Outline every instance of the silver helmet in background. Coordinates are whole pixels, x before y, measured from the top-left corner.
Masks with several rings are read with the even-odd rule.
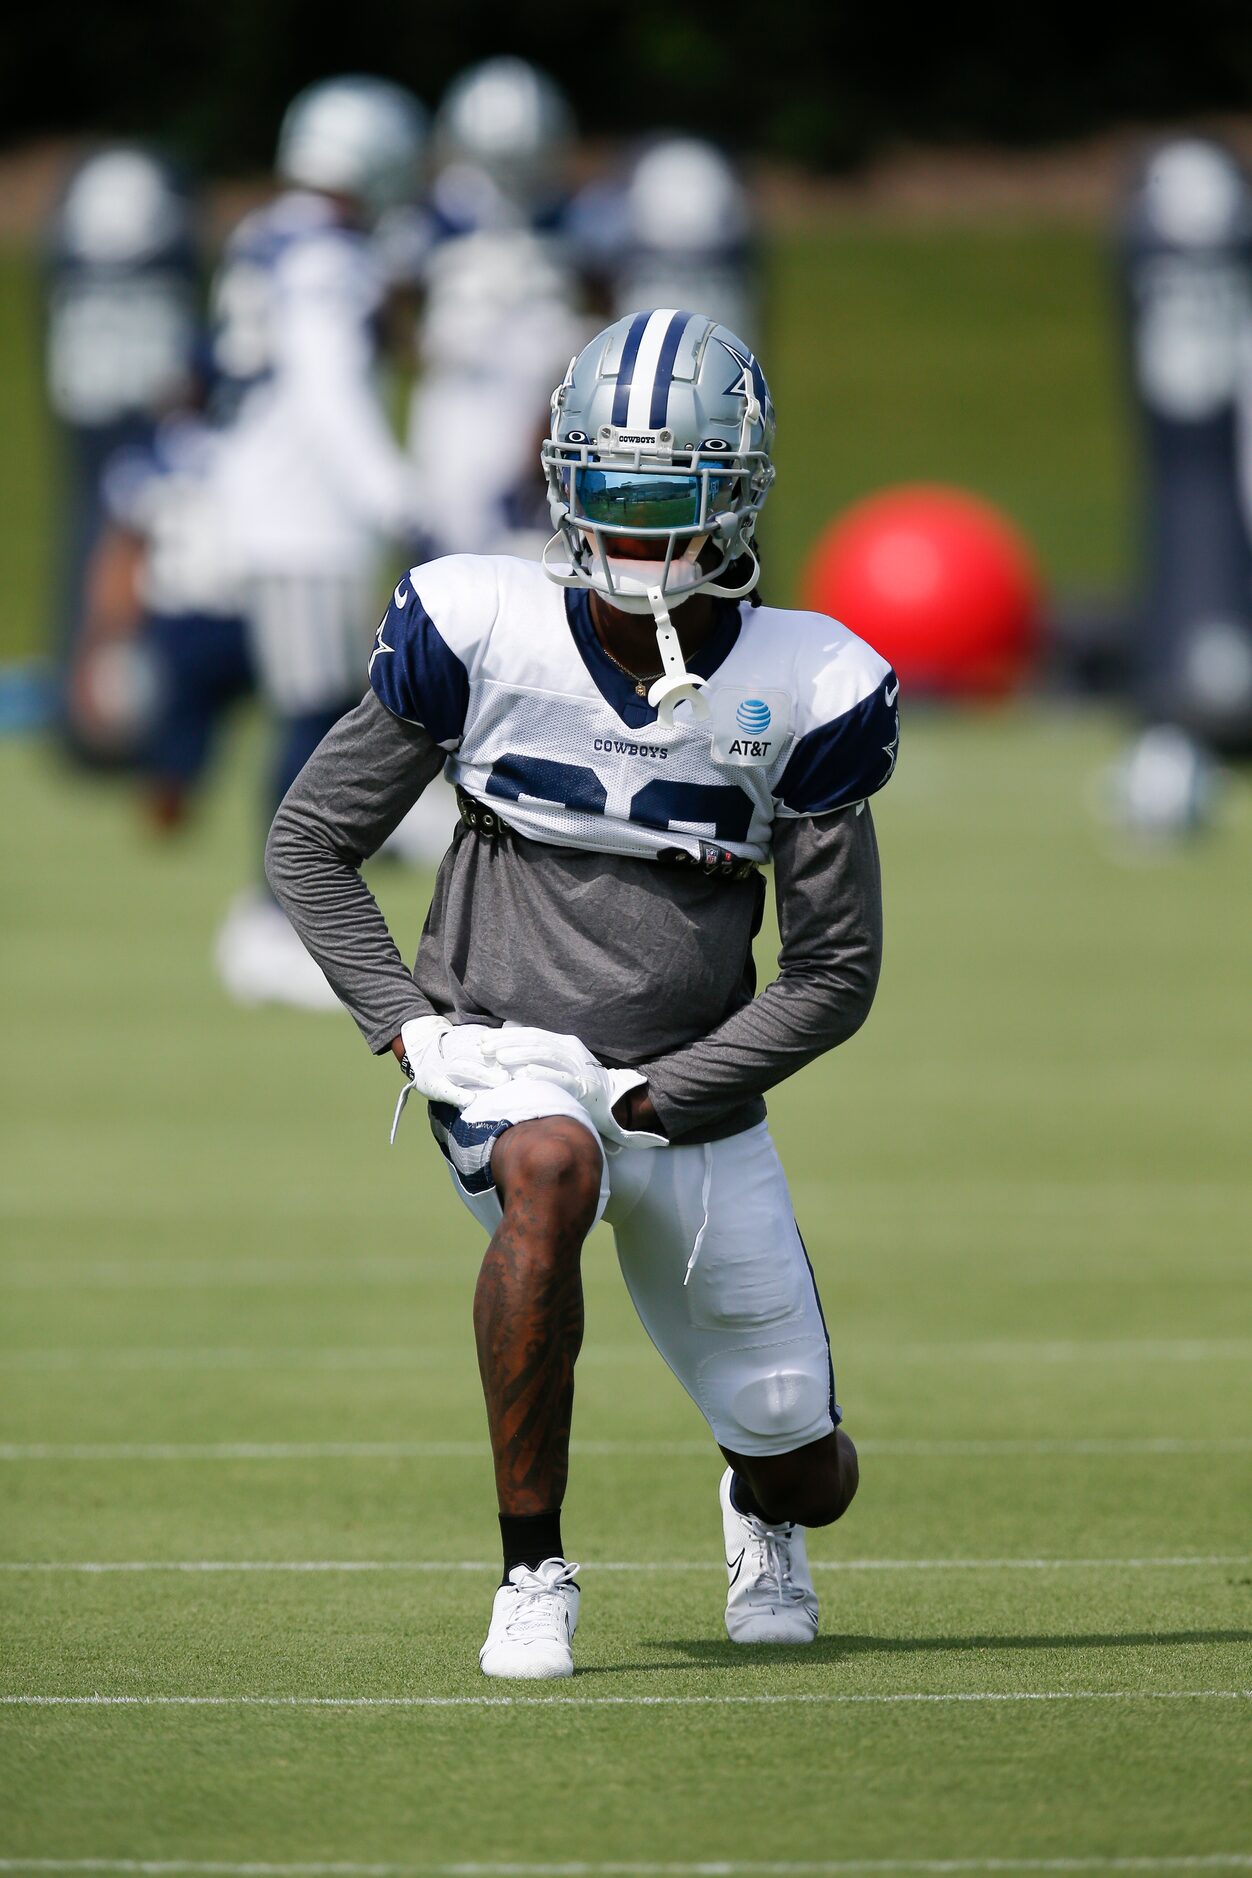
[[[575,128],[574,114],[562,91],[544,72],[518,57],[502,56],[487,60],[463,72],[449,85],[436,114],[434,130],[435,161],[440,172],[435,199],[446,197],[451,218],[480,224],[511,219],[528,220],[559,196]]]
[[[288,107],[280,127],[275,166],[280,178],[298,187],[344,195],[360,203],[371,219],[412,199],[417,193],[427,133],[427,113],[417,98],[403,86],[372,76],[350,75],[320,81],[298,94]]]

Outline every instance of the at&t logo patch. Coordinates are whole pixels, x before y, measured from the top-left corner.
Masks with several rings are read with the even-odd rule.
[[[715,762],[735,767],[768,768],[778,760],[789,740],[793,709],[789,693],[771,689],[752,692],[748,695],[726,686],[710,692],[711,712],[711,753]]]

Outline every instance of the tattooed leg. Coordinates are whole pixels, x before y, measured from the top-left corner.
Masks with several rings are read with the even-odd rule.
[[[518,1123],[498,1139],[491,1162],[504,1217],[484,1257],[474,1299],[474,1326],[494,1461],[499,1507],[504,1514],[529,1515],[560,1507],[567,1479],[575,1362],[583,1336],[583,1302],[580,1264],[582,1244],[593,1223],[599,1196],[602,1163],[598,1144],[583,1125],[564,1116]]]

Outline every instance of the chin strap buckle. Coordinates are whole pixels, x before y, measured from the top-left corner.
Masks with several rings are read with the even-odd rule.
[[[648,702],[657,712],[661,722],[672,725],[677,705],[688,701],[696,720],[709,716],[709,703],[700,695],[705,679],[687,671],[679,638],[671,620],[661,586],[647,588],[647,597],[656,621],[656,637],[664,673],[648,688]]]

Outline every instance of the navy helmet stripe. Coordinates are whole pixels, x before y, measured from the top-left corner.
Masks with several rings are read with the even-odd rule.
[[[626,425],[630,393],[635,365],[645,329],[651,316],[650,311],[636,315],[627,334],[616,382],[611,418],[612,424],[620,429]]]
[[[662,342],[652,391],[649,421],[649,428],[658,429],[665,424],[668,412],[669,393],[673,380],[673,368],[684,331],[692,316],[689,311],[679,310],[673,315]]]

